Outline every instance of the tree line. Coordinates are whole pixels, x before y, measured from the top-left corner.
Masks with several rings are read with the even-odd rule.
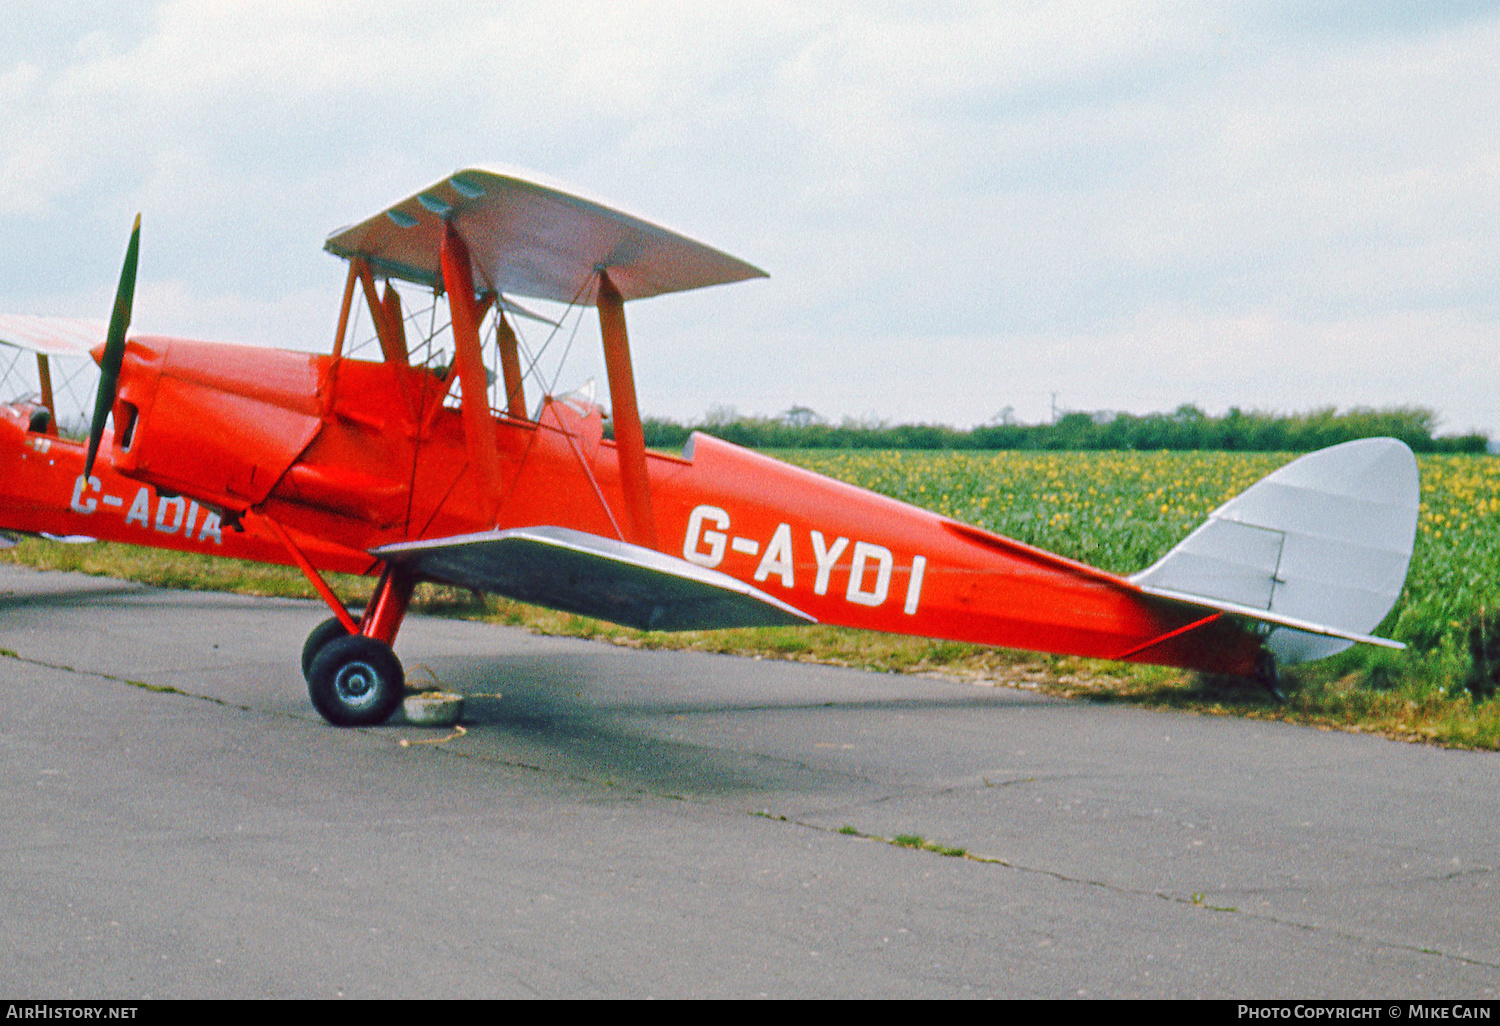
[[[1438,417],[1431,409],[1417,407],[1336,409],[1332,406],[1304,413],[1282,414],[1232,408],[1222,416],[1211,416],[1190,403],[1170,413],[1067,413],[1046,424],[993,423],[966,430],[938,424],[894,424],[847,419],[838,425],[825,422],[800,407],[778,417],[745,417],[730,411],[712,411],[697,424],[684,424],[665,418],[649,418],[643,422],[646,445],[665,450],[679,449],[695,429],[731,442],[751,448],[915,449],[936,450],[1197,450],[1306,452],[1362,437],[1385,436],[1399,438],[1419,453],[1484,453],[1490,443],[1487,434],[1437,435]]]

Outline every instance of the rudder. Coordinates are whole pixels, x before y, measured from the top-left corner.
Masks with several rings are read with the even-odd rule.
[[[1416,460],[1408,446],[1394,438],[1371,438],[1343,443],[1306,455],[1277,470],[1211,513],[1207,521],[1153,565],[1130,579],[1140,587],[1225,602],[1361,634],[1374,630],[1401,594],[1412,552],[1421,495]],[[1351,642],[1278,625],[1264,643],[1282,666],[1324,658],[1348,647]]]

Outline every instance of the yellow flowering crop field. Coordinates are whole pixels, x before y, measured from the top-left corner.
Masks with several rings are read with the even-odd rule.
[[[1200,452],[950,452],[828,450],[781,450],[774,454],[781,459],[1121,574],[1142,570],[1188,534],[1214,508],[1293,458],[1295,454]],[[1500,458],[1480,455],[1432,455],[1419,457],[1423,499],[1415,552],[1404,595],[1382,628],[1421,650],[1460,641],[1469,619],[1482,607],[1495,608],[1500,597]]]

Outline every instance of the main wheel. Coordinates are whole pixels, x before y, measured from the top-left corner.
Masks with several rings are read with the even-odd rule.
[[[337,617],[330,617],[319,624],[310,632],[304,644],[301,656],[301,666],[304,678],[310,681],[311,666],[316,656],[332,640],[350,636],[342,623]]]
[[[404,692],[404,674],[401,664],[389,646],[379,640],[359,635],[331,639],[315,656],[308,673],[308,687],[312,704],[330,723],[339,726],[369,726],[384,722],[401,702]]]

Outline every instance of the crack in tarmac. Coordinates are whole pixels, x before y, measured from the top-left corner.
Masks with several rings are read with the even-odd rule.
[[[1452,872],[1434,877],[1422,877],[1417,879],[1432,882],[1449,881],[1472,875],[1483,875],[1494,872],[1494,868],[1486,866],[1456,870]]]
[[[123,677],[96,670],[81,669],[70,666],[24,656],[10,649],[0,649],[0,657],[8,658],[31,665],[73,674],[98,678],[154,693],[171,694],[206,702],[223,707],[249,712],[269,712],[208,695],[183,690],[174,686],[157,684]]]
[[[1072,876],[1055,870],[1016,863],[1000,857],[981,855],[964,849],[903,843],[898,839],[861,831],[848,826],[836,828],[763,810],[750,815],[832,835],[877,842],[901,848],[988,865],[993,865],[1019,872],[1045,876],[1064,883],[1099,888],[1116,894],[1155,898],[1193,908],[1242,916],[1285,927],[1312,933],[1325,933],[1361,944],[1435,956],[1483,968],[1500,969],[1500,964],[1432,948],[1372,938],[1341,929],[1300,922],[1271,914],[1207,904],[1202,893],[1187,897],[1169,892],[1127,887],[1105,881]]]
[[[432,749],[434,754],[531,772],[560,779],[621,791],[625,793],[682,802],[692,801],[686,795],[623,784],[611,777],[593,777],[523,761],[455,749],[444,745]]]
[[[139,594],[141,590],[140,586],[122,586],[118,587],[103,587],[79,593],[24,593],[10,592],[0,593],[0,609],[55,606],[69,608],[96,604],[99,599]]]

